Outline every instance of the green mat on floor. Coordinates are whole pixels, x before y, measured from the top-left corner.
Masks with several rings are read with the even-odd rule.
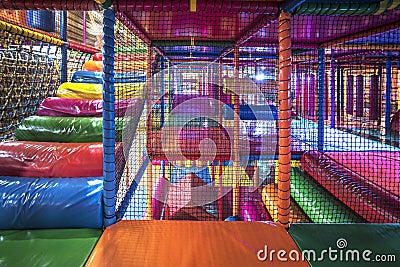
[[[400,266],[400,224],[395,225],[391,224],[292,224],[289,230],[289,233],[303,252],[312,250],[316,252],[316,261],[309,261],[312,266],[318,267],[341,266],[347,267],[350,266],[370,266],[379,267]],[[329,248],[331,248],[331,259],[329,256]],[[323,250],[327,250],[322,257],[321,254]],[[357,262],[357,255],[359,255],[359,259]],[[336,257],[336,260],[332,260]]]
[[[102,230],[90,229],[48,229],[44,230],[0,230],[0,267],[51,266],[69,266],[67,267],[83,266],[102,233]]]

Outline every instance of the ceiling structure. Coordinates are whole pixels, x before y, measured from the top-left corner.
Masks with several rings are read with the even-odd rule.
[[[145,36],[150,45],[157,48],[172,61],[199,60],[215,61],[221,58],[228,60],[233,57],[233,46],[240,46],[240,56],[242,60],[262,60],[269,58],[276,57],[278,42],[278,16],[282,9],[292,13],[292,48],[313,49],[319,47],[328,47],[343,44],[363,44],[390,45],[390,51],[399,50],[400,1],[387,1],[371,0],[367,1],[351,0],[338,0],[333,3],[329,1],[312,0],[282,1],[259,1],[255,0],[241,1],[214,0],[180,1],[152,0],[154,1],[114,1],[113,5],[119,16],[127,18],[141,35]],[[195,2],[195,6],[191,6],[191,2]]]

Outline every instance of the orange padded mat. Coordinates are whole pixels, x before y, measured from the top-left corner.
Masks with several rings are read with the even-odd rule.
[[[283,250],[287,252],[286,257],[289,261],[288,253],[294,249],[301,254],[298,248],[286,230],[273,223],[249,222],[222,222],[166,221],[123,221],[107,228],[100,239],[87,262],[86,266],[155,266],[159,267],[166,266],[178,267],[207,266],[249,266],[253,267],[260,266],[309,266],[307,262],[278,261],[276,252],[273,256],[273,260],[260,261],[257,256],[258,252],[268,246],[268,254],[272,250]]]

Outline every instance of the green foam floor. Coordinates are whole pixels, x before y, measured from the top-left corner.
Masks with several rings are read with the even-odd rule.
[[[103,231],[94,229],[49,229],[43,230],[0,230],[0,267],[52,266],[65,266],[72,267],[83,266],[101,235]]]
[[[314,261],[308,261],[312,266],[317,267],[344,266],[342,267],[357,266],[392,267],[400,266],[400,224],[292,224],[289,230],[289,233],[302,251],[309,251],[311,250],[316,252],[316,256]],[[323,250],[328,250],[323,254],[321,254]],[[359,256],[357,261],[357,253]]]

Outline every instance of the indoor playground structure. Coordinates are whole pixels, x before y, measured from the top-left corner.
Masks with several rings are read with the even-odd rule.
[[[321,0],[135,0],[72,0],[0,1],[0,266],[321,266],[399,266],[400,259],[400,2],[395,0],[341,0],[332,2]]]

